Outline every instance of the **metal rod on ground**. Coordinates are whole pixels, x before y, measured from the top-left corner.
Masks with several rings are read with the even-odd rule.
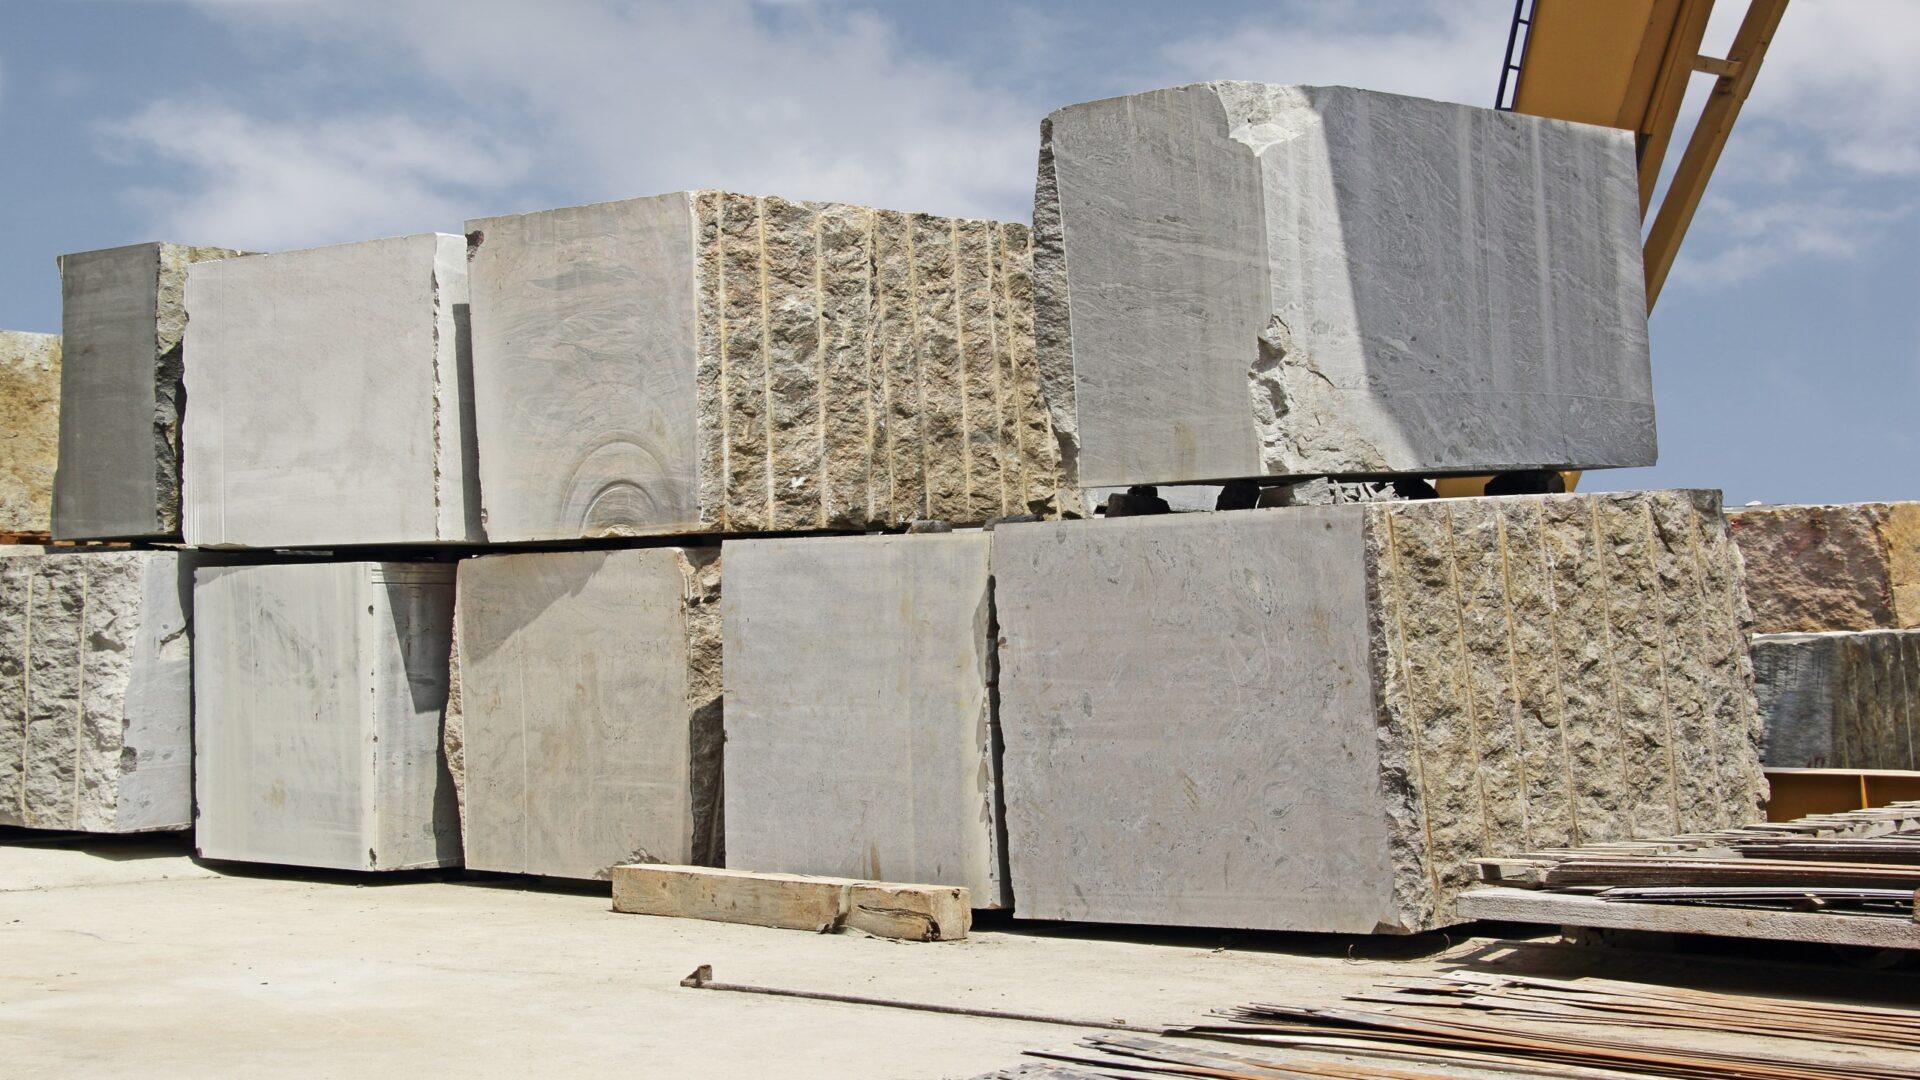
[[[702,965],[680,982],[683,987],[756,994],[955,1015],[960,1015],[1071,1027],[1126,1031],[1150,1034],[1163,1034],[1163,1028],[1132,1025],[1119,1020],[1101,1021],[998,1010],[915,1002],[823,992],[719,982],[712,980],[712,965]]]

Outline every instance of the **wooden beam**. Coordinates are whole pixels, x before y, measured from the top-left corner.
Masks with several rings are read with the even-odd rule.
[[[1725,60],[1738,66],[1737,74],[1720,76],[1700,117],[1647,236],[1645,248],[1648,309],[1656,303],[1713,170],[1760,69],[1765,53],[1786,9],[1788,0],[1752,0]],[[1645,161],[1643,156],[1643,193]]]
[[[1588,896],[1504,888],[1483,888],[1463,892],[1456,900],[1456,914],[1462,919],[1507,921],[1556,925],[1677,933],[1920,950],[1920,924],[1908,919],[1865,915],[1796,912],[1718,907],[1699,907],[1603,900]]]
[[[971,921],[970,891],[963,887],[906,884],[661,864],[632,864],[612,868],[613,909],[619,912],[739,923],[822,932],[853,928],[879,937],[922,941],[964,939]]]

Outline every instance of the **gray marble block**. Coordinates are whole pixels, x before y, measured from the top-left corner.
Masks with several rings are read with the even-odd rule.
[[[1333,932],[1412,932],[1454,922],[1453,897],[1477,881],[1476,858],[1591,842],[1704,830],[1759,821],[1764,793],[1738,557],[1726,535],[1716,493],[1684,491],[1385,502],[998,526],[993,546],[1008,842],[1016,913],[1023,917]]]
[[[1757,695],[1767,734],[1766,760],[1769,767],[1920,770],[1920,629],[1768,634],[1755,635],[1751,643]]]
[[[194,359],[187,370],[185,533],[188,544],[210,547],[294,547],[482,541],[466,344],[467,269],[464,240],[448,234],[425,234],[197,265],[188,273],[186,346]]]
[[[721,718],[718,549],[657,548],[497,555],[463,561],[459,569],[457,617],[458,723],[449,722],[449,743],[457,744],[467,866],[473,869],[604,880],[613,865],[636,862],[718,863]]]
[[[380,562],[316,562],[206,567],[196,573],[194,662],[196,845],[204,858],[368,871],[460,865],[461,849],[454,790],[440,746],[447,693],[454,573],[452,564]]]
[[[188,625],[191,556],[168,551],[60,551],[36,547],[0,547],[0,825],[106,833],[183,829],[191,825],[191,667]]]
[[[990,532],[925,535],[728,541],[723,625],[726,642],[726,827],[728,865],[755,871],[800,873],[966,887],[978,908],[1008,907],[1013,898],[1002,862],[992,712]]]
[[[231,249],[148,243],[61,256],[59,264],[62,285],[64,355],[61,371],[59,449],[51,518],[53,536],[62,540],[176,537],[180,532],[180,473],[184,311],[182,291],[188,265],[243,254]]]
[[[1655,441],[1634,148],[1630,132],[1347,88],[1215,82],[1067,106],[1044,121],[1035,209],[1035,319],[1040,375],[1071,475],[1082,488],[1300,475],[1434,474],[1515,469],[1652,465]]]
[[[1058,489],[1057,458],[1033,363],[1029,233],[1025,226],[711,191],[692,191],[470,222],[476,404],[488,536],[496,542],[680,533],[857,529],[933,517],[964,524],[1052,508]]]

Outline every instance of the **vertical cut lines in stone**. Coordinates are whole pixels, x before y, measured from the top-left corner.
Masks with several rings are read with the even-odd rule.
[[[917,235],[912,216],[903,219],[908,261],[908,303],[910,315],[910,337],[909,356],[915,384],[915,405],[917,445],[920,482],[918,516],[931,517],[932,489],[928,457],[928,417],[926,407],[926,373],[923,362],[925,345],[920,328],[920,283]]]
[[[826,528],[832,518],[832,493],[829,476],[829,449],[827,437],[827,399],[831,389],[827,370],[826,293],[824,283],[825,255],[822,236],[824,215],[816,210],[811,222],[814,247],[813,276],[816,339],[815,343],[817,451],[816,464],[817,501],[816,526]]]
[[[1737,715],[1739,707],[1735,699],[1740,692],[1737,676],[1729,684],[1726,661],[1711,664],[1714,681],[1719,683],[1719,708],[1710,703],[1708,752],[1712,757],[1718,805],[1724,808],[1736,790],[1728,775],[1729,768],[1734,766],[1734,754],[1727,749],[1728,718],[1719,714],[1731,708]],[[1714,609],[1720,617],[1711,620],[1714,626],[1733,625],[1736,638],[1739,632],[1734,610],[1721,610],[1720,596],[1709,567],[1709,555],[1700,515],[1692,514],[1689,540],[1703,607]],[[1720,658],[1719,645],[1726,644],[1737,650],[1742,644],[1737,640],[1727,643],[1703,641],[1703,645],[1713,645],[1716,661]],[[1715,825],[1725,823],[1724,810],[1716,810],[1713,820]]]
[[[68,810],[69,828],[79,829],[79,797],[84,754],[86,674],[86,650],[90,579],[85,566],[76,566],[76,575],[80,581],[80,601],[75,648],[75,658],[77,675],[74,714],[74,754],[72,764],[71,798]]]
[[[1521,787],[1520,806],[1523,844],[1530,850],[1534,845],[1531,815],[1533,798],[1532,783],[1528,768],[1528,740],[1525,728],[1526,715],[1521,686],[1522,673],[1518,659],[1512,579],[1510,570],[1506,518],[1504,511],[1495,508],[1494,513],[1496,546],[1499,558],[1508,655],[1509,687],[1514,719],[1514,730]]]
[[[1626,747],[1627,726],[1621,712],[1619,676],[1612,629],[1613,607],[1612,573],[1608,563],[1609,547],[1600,529],[1598,504],[1597,500],[1588,502],[1588,515],[1596,569],[1595,579],[1600,592],[1602,646],[1613,712],[1612,749],[1620,764],[1620,797],[1628,801],[1628,808],[1625,813],[1628,835],[1638,835],[1638,827],[1634,817],[1631,792],[1633,783]]]
[[[760,354],[764,409],[762,417],[765,482],[765,501],[763,513],[763,528],[775,528],[776,512],[774,446],[775,434],[775,415],[773,406],[771,324],[769,294],[765,197],[756,197],[754,201],[755,210],[758,264],[758,297],[760,312]]]
[[[1662,715],[1666,729],[1666,750],[1669,797],[1672,819],[1667,828],[1672,831],[1682,830],[1678,784],[1679,770],[1677,755],[1678,735],[1669,683],[1667,599],[1660,575],[1660,551],[1651,502],[1642,498],[1641,511],[1644,522],[1651,597],[1656,615],[1657,633],[1655,642],[1658,665]]]
[[[876,393],[884,394],[884,365],[880,372],[881,383],[877,385],[875,379],[875,339],[881,319],[880,309],[882,290],[880,286],[876,234],[879,226],[877,214],[871,210],[863,211],[865,225],[864,240],[868,272],[868,316],[862,330],[866,431],[864,447],[866,479],[866,521],[881,520],[877,505],[875,462],[878,452],[876,425]]]
[[[710,197],[715,224],[713,243],[717,250],[712,269],[715,280],[714,316],[717,322],[715,344],[718,355],[718,407],[720,415],[720,474],[719,522],[723,532],[731,529],[732,448],[731,443],[732,419],[730,374],[726,344],[728,335],[727,301],[726,222],[725,199],[716,194]]]
[[[1409,707],[1402,715],[1402,719],[1411,736],[1415,783],[1420,795],[1420,823],[1425,845],[1426,861],[1434,905],[1440,905],[1443,896],[1438,867],[1438,855],[1435,845],[1429,809],[1433,798],[1427,784],[1421,723]],[[1405,599],[1397,596],[1394,606],[1395,632],[1398,639],[1403,692],[1410,701],[1414,696],[1405,622]],[[1389,557],[1392,564],[1390,585],[1397,591],[1405,580],[1405,571],[1400,562],[1396,515],[1390,512],[1383,512],[1378,517],[1385,525]]]
[[[20,763],[18,801],[20,823],[27,826],[27,778],[31,760],[29,749],[32,690],[32,653],[35,592],[34,587],[38,573],[30,570],[26,575],[26,592],[23,643],[22,653],[23,659],[21,681],[21,722]]]
[[[1548,539],[1551,524],[1542,509],[1539,533],[1543,571],[1547,593],[1546,604],[1551,654],[1549,668],[1552,672],[1555,708],[1564,781],[1566,788],[1572,845],[1577,846],[1584,842],[1581,831],[1579,809],[1579,785],[1573,766],[1567,728],[1567,715],[1562,668],[1563,648],[1559,625],[1559,606],[1557,580],[1558,571]]]
[[[971,366],[968,362],[966,327],[966,298],[962,270],[964,261],[958,219],[948,219],[949,245],[952,253],[951,278],[959,406],[960,410],[959,425],[961,448],[961,505],[969,511],[973,504],[973,443],[970,419],[970,391]]]
[[[989,340],[989,351],[996,419],[996,462],[999,481],[999,503],[1001,515],[1011,512],[1009,504],[1008,447],[1017,445],[1017,431],[1008,412],[1002,362],[1004,357],[998,320],[1001,316],[1002,299],[1000,293],[1004,279],[1002,231],[997,224],[989,224],[988,229],[988,280],[986,288]]]
[[[1473,678],[1473,655],[1468,641],[1466,622],[1466,603],[1458,561],[1458,552],[1454,534],[1454,520],[1451,508],[1445,507],[1441,515],[1447,547],[1447,567],[1454,605],[1460,666],[1455,673],[1467,717],[1475,787],[1479,801],[1484,853],[1494,855],[1493,828],[1486,789],[1485,772],[1487,754],[1480,727]]]

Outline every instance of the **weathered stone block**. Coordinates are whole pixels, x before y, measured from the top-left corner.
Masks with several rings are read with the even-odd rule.
[[[1044,122],[1035,213],[1036,334],[1040,374],[1068,462],[1081,487],[1286,475],[1481,472],[1513,469],[1652,465],[1655,446],[1634,144],[1625,131],[1351,89],[1214,82],[1060,108]]]
[[[195,546],[282,547],[482,541],[470,414],[470,366],[466,351],[466,258],[462,238],[441,233],[412,236],[196,265],[187,283],[190,410],[186,422],[186,539]]]
[[[0,534],[44,538],[50,534],[52,491],[58,455],[61,339],[58,335],[0,331]]]
[[[1756,632],[1764,634],[1920,628],[1920,502],[1748,507],[1727,512],[1730,530],[1744,557],[1746,589],[1755,614]]]
[[[726,641],[726,825],[728,864],[748,869],[964,886],[979,907],[1004,907],[1013,900],[1001,860],[992,710],[990,532],[904,536],[727,541],[727,585],[722,623]]]
[[[459,730],[448,729],[460,749],[466,864],[473,869],[604,880],[613,865],[635,861],[714,864],[720,860],[721,655],[718,548],[659,548],[500,555],[468,560],[460,564],[457,611]]]
[[[180,472],[184,310],[182,292],[188,265],[243,254],[230,249],[149,243],[62,256],[59,261],[63,299],[63,350],[58,467],[55,478],[51,529],[57,539],[172,538],[180,533]]]
[[[1766,763],[1775,768],[1920,769],[1920,630],[1877,630],[1858,632],[1757,634],[1751,643],[1758,703],[1767,731]]]
[[[453,786],[441,752],[442,716],[446,704],[454,571],[451,564],[383,562],[311,563],[203,567],[195,581],[195,745],[196,844],[205,858],[358,870],[395,870],[460,864],[460,840]]]
[[[697,190],[467,223],[473,256],[475,386],[488,536],[496,542],[697,531],[737,532],[861,527],[933,517],[966,524],[1052,506],[1058,485],[1056,457],[1033,361],[1029,234],[1024,226]]]
[[[994,536],[1007,832],[1017,914],[1027,917],[1342,932],[1409,932],[1453,922],[1452,897],[1476,880],[1476,857],[1758,821],[1764,793],[1739,568],[1712,491],[1387,502],[997,527]]]
[[[188,626],[190,578],[185,556],[167,551],[56,552],[38,547],[0,547],[0,678],[0,825],[112,833],[188,828],[191,823],[191,677]]]

